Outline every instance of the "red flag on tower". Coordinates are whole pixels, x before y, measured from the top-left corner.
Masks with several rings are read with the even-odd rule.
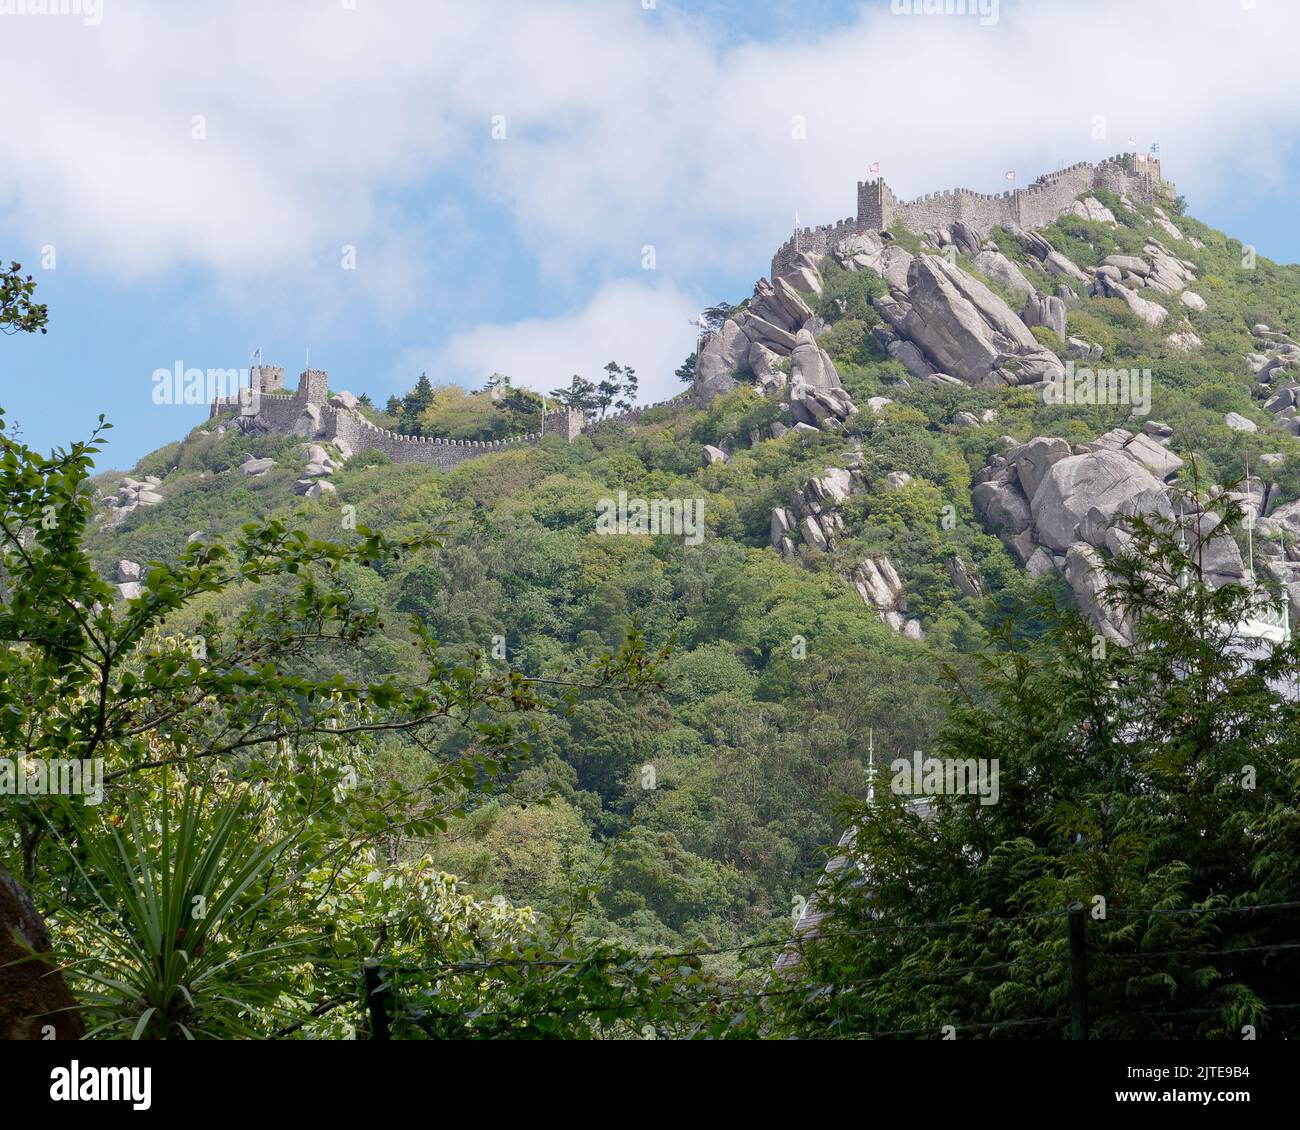
[[[874,173],[878,173],[880,170],[880,162],[873,162],[869,167],[869,172]]]

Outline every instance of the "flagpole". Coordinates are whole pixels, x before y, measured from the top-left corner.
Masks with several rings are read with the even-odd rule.
[[[1253,529],[1255,522],[1255,515],[1248,512],[1248,521],[1247,526],[1248,544],[1247,574],[1250,582],[1252,597],[1255,589],[1255,581],[1253,551]],[[1245,463],[1245,494],[1248,502],[1253,502],[1248,458]]]
[[[874,729],[869,727],[869,743],[868,776],[869,779],[867,800],[869,805],[874,802],[875,780],[874,751]]]

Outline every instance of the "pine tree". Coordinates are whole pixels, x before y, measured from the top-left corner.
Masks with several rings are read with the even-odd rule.
[[[400,430],[410,435],[421,435],[420,415],[433,404],[433,387],[426,374],[422,372],[414,388],[402,398]]]
[[[597,386],[597,403],[600,415],[604,416],[622,388],[622,368],[615,362],[611,361],[603,367],[607,375]]]
[[[1125,518],[1125,552],[1109,559],[1104,601],[1132,617],[1133,646],[1111,644],[1070,607],[1048,607],[1049,632],[1035,639],[1026,634],[1029,608],[999,638],[980,685],[955,684],[956,704],[933,755],[999,766],[997,802],[983,805],[973,796],[930,796],[930,815],[895,790],[894,766],[876,777],[875,802],[852,809],[848,863],[820,897],[830,915],[794,970],[799,993],[772,998],[771,1029],[789,1035],[849,1036],[900,1030],[934,1033],[949,1024],[968,1034],[1061,1039],[1070,1011],[1063,908],[1077,900],[1087,908],[1088,986],[1094,1035],[1105,1038],[1238,1037],[1244,1024],[1275,1037],[1300,1033],[1295,1012],[1269,1010],[1268,1003],[1294,1003],[1299,961],[1276,947],[1295,937],[1295,911],[1151,914],[1150,909],[1243,907],[1300,900],[1294,857],[1300,832],[1300,707],[1286,687],[1300,661],[1300,643],[1247,647],[1239,629],[1257,598],[1243,586],[1210,587],[1201,568],[1215,540],[1227,536],[1242,514],[1235,501],[1197,522],[1190,541],[1173,520]]]
[[[615,405],[620,411],[627,411],[631,409],[637,400],[639,383],[633,367],[624,366],[622,372],[622,383],[621,394]]]
[[[599,395],[595,386],[580,375],[574,373],[570,386],[553,390],[550,395],[566,407],[583,412],[586,419],[593,419],[599,407]]]

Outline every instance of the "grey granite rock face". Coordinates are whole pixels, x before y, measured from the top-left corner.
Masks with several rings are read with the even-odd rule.
[[[1055,437],[1036,437],[1026,443],[1006,453],[1005,458],[1015,466],[1017,477],[1026,498],[1032,500],[1049,468],[1057,462],[1071,455],[1071,447],[1066,440]]]
[[[1168,310],[1160,304],[1140,297],[1129,287],[1114,281],[1108,276],[1099,273],[1097,277],[1098,292],[1106,297],[1120,298],[1138,318],[1149,326],[1157,327],[1163,324],[1168,317]]]
[[[982,282],[940,256],[925,255],[914,258],[909,269],[906,301],[876,301],[877,309],[902,337],[919,349],[931,370],[956,377],[965,383],[986,386],[1034,383],[1061,371],[1060,360],[1036,340],[1023,320]],[[1064,306],[1055,296],[1048,301],[1059,306],[1063,318]],[[892,354],[901,355],[902,346],[889,348]],[[909,363],[909,372],[920,367]]]
[[[1076,264],[1062,253],[1053,249],[1046,256],[1043,260],[1043,265],[1048,274],[1061,277],[1070,278],[1086,284],[1090,279]]]
[[[1129,646],[1132,641],[1131,621],[1106,600],[1104,592],[1107,582],[1106,570],[1100,553],[1090,545],[1080,542],[1067,548],[1065,573],[1080,611],[1090,618],[1107,640]]]
[[[1094,506],[1104,514],[1114,514],[1126,501],[1146,490],[1164,491],[1163,482],[1119,452],[1103,450],[1061,459],[1049,468],[1031,502],[1030,507],[1038,542],[1064,553],[1079,539],[1079,526]]]
[[[1066,339],[1066,305],[1059,297],[1046,295],[1039,291],[1028,296],[1022,313],[1022,319],[1028,327],[1042,327],[1050,329],[1063,343]]]
[[[1117,225],[1116,217],[1107,207],[1094,197],[1087,197],[1082,200],[1075,201],[1071,209],[1071,214],[1091,221]]]
[[[979,484],[972,490],[972,499],[975,509],[988,524],[1009,535],[1017,534],[1029,528],[1033,521],[1030,504],[1017,481],[1008,478]]]
[[[710,334],[700,350],[696,360],[693,398],[698,406],[705,406],[718,396],[737,386],[736,374],[747,369],[750,340],[734,320],[727,319],[717,333]]]
[[[1017,265],[1000,251],[995,249],[982,250],[974,256],[973,265],[983,274],[1014,290],[1032,292],[1035,288]]]
[[[834,365],[826,351],[818,346],[812,334],[806,329],[800,329],[796,335],[796,343],[791,354],[791,383],[804,385],[812,389],[825,390],[841,388],[841,383]]]

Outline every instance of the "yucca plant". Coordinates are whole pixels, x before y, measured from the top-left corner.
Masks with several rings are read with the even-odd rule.
[[[87,1037],[143,1039],[253,1038],[269,1036],[278,1020],[294,1010],[285,997],[285,966],[300,961],[316,937],[288,920],[286,895],[298,876],[291,857],[294,836],[264,836],[262,814],[244,791],[222,795],[185,784],[177,797],[168,786],[146,798],[133,792],[116,812],[82,820],[76,839],[81,851],[70,848],[80,880],[80,904],[65,911],[68,942],[65,967],[85,1013]]]

